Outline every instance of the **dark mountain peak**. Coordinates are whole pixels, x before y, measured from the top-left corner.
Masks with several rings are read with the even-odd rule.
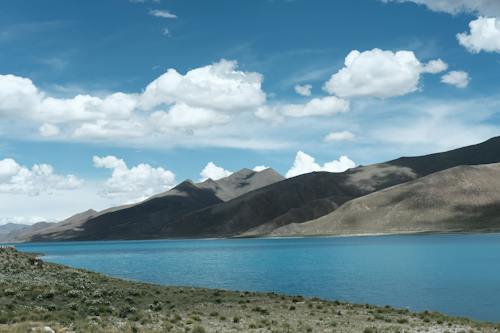
[[[256,173],[256,172],[250,169],[246,168],[243,168],[241,169],[226,178],[229,178],[237,176],[245,176]]]
[[[173,188],[165,193],[167,195],[176,195],[180,193],[185,194],[195,192],[200,190],[200,188],[190,180],[185,180],[177,185]]]
[[[448,151],[421,156],[411,157],[403,157],[387,162],[388,164],[406,167],[410,168],[420,176],[424,176],[435,172],[444,170],[461,165],[476,165],[496,163],[500,161],[500,137],[495,137],[486,141],[476,144]]]

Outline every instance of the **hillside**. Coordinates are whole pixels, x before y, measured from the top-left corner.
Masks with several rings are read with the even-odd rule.
[[[160,230],[180,216],[189,212],[222,202],[212,191],[200,189],[189,181],[185,181],[160,197],[153,198],[133,206],[101,214],[84,221],[74,228],[58,228],[33,235],[31,241],[58,240],[100,240],[123,239],[149,239],[161,237]]]
[[[11,223],[5,223],[7,224],[0,225],[0,241],[5,242],[9,241],[9,237],[8,235],[19,231],[29,227],[30,226],[25,224]]]
[[[412,175],[407,173],[405,169],[389,166],[377,165],[342,173],[316,172],[299,176],[276,183],[246,194],[228,202],[206,208],[182,217],[179,221],[163,229],[162,234],[172,237],[208,237],[237,236],[244,232],[250,231],[261,234],[280,226],[296,222],[300,222],[323,216],[348,201],[371,191],[411,179]]]
[[[197,183],[196,186],[202,189],[208,189],[214,192],[215,195],[224,201],[228,201],[247,193],[271,184],[284,180],[285,178],[271,168],[269,168],[258,172],[248,169],[243,169],[229,176],[216,181],[209,179],[201,183]]]
[[[300,224],[294,224],[279,228],[271,233],[275,236],[302,235],[337,235],[360,234],[410,233],[429,232],[479,232],[500,231],[500,163],[487,165],[471,166],[461,166],[428,175],[413,181],[382,190],[348,202],[337,210],[316,220]]]
[[[177,204],[169,204],[172,200],[171,191],[159,194],[139,204],[112,208],[97,214],[84,223],[81,228],[73,225],[69,231],[36,234],[30,240],[84,239],[177,238],[254,236],[266,235],[278,228],[291,224],[297,224],[316,219],[331,213],[344,204],[356,198],[450,168],[463,165],[475,165],[500,162],[500,138],[497,137],[482,143],[446,152],[415,157],[405,157],[384,163],[357,167],[342,173],[314,172],[285,180],[270,168],[258,173],[244,169],[224,179],[216,181],[208,180],[199,184],[189,183],[192,191],[202,193],[198,198],[191,198],[188,205],[177,210]]]

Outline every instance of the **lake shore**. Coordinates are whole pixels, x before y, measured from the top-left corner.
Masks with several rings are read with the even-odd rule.
[[[407,310],[327,301],[315,298],[306,298],[299,296],[285,296],[272,293],[237,292],[185,287],[167,287],[116,279],[92,272],[44,262],[29,254],[18,252],[13,249],[0,249],[0,332],[48,331],[63,332],[234,332],[414,332],[496,332],[499,326],[430,312],[412,313]]]

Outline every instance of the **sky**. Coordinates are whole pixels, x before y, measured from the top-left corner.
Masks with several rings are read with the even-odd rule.
[[[404,156],[427,154],[477,143],[500,134],[500,2],[493,0],[240,0],[7,0],[0,2],[0,210],[0,225],[8,222],[29,223],[59,220],[89,208],[98,210],[125,203],[135,202],[169,189],[185,179],[197,181],[222,178],[242,168],[261,170],[269,166],[288,177],[319,170],[340,172],[358,165],[381,162]]]

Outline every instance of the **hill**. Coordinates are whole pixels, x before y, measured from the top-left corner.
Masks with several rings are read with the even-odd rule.
[[[358,167],[339,174],[323,173],[319,172],[288,179],[242,196],[231,201],[184,216],[180,222],[166,232],[169,237],[257,236],[266,235],[275,229],[293,223],[301,223],[318,218],[334,211],[340,206],[349,201],[392,186],[410,181],[429,174],[457,166],[500,162],[500,136],[479,144],[440,153],[414,157],[405,157],[384,163]]]
[[[270,168],[258,172],[245,168],[229,176],[216,181],[209,179],[203,182],[195,184],[196,186],[202,189],[208,189],[214,192],[215,195],[224,201],[229,201],[246,193],[283,180],[286,179],[274,170]]]
[[[315,220],[300,224],[292,224],[275,230],[271,234],[276,236],[299,235],[338,235],[361,234],[413,233],[428,232],[483,232],[500,231],[500,163],[495,164],[474,166],[461,166],[428,175],[413,181],[382,190],[348,202],[334,212]]]
[[[227,177],[216,181],[209,179],[202,183],[194,184],[190,181],[186,181],[170,190],[153,196],[137,204],[114,207],[98,212],[91,210],[75,215],[46,229],[25,233],[20,237],[16,237],[18,241],[24,240],[37,241],[84,239],[86,240],[105,239],[158,238],[164,236],[162,230],[181,216],[208,206],[213,205],[267,185],[285,179],[271,168],[258,172],[247,169],[243,169]]]
[[[276,229],[292,224],[298,224],[317,219],[333,212],[341,206],[350,201],[393,186],[415,180],[434,173],[458,166],[477,165],[500,162],[500,136],[479,144],[440,153],[414,157],[404,157],[384,163],[357,167],[342,173],[314,172],[285,180],[271,169],[257,173],[248,169],[244,169],[224,179],[216,181],[208,180],[200,184],[184,183],[188,195],[174,195],[175,189],[155,196],[139,204],[112,208],[97,214],[81,225],[62,232],[54,232],[34,235],[30,240],[127,239],[220,237],[253,236],[267,235]]]
[[[82,222],[76,227],[72,228],[58,227],[51,230],[47,230],[32,236],[31,241],[58,240],[100,240],[123,239],[151,239],[161,237],[160,230],[183,214],[222,202],[212,191],[199,188],[189,181],[185,181],[160,197],[153,198],[133,206],[98,215]]]

